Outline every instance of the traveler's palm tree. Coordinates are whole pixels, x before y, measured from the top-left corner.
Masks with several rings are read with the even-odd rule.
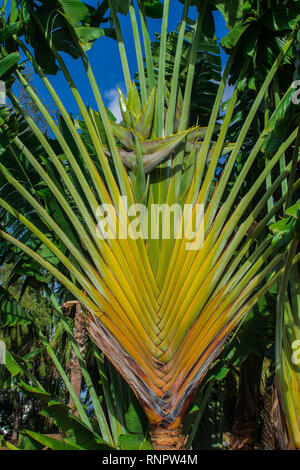
[[[50,18],[45,31],[33,6],[30,15],[63,72],[79,108],[81,117],[77,122],[70,116],[44,72],[14,30],[14,25],[7,26],[6,36],[15,41],[32,63],[57,106],[60,119],[56,123],[17,67],[14,75],[31,97],[46,120],[56,140],[46,138],[8,86],[8,94],[17,114],[22,115],[41,147],[33,154],[21,134],[7,124],[12,117],[5,111],[1,121],[2,141],[6,143],[6,149],[23,162],[23,171],[34,168],[43,181],[40,191],[32,186],[30,190],[14,174],[1,156],[0,169],[2,177],[1,206],[44,244],[46,251],[36,251],[19,237],[4,229],[0,232],[2,238],[24,252],[48,271],[79,300],[85,312],[89,335],[121,373],[134,391],[149,420],[153,445],[158,449],[184,449],[181,427],[183,417],[206,372],[221,350],[227,338],[258,300],[282,274],[280,268],[270,277],[285,255],[275,253],[270,240],[264,237],[264,228],[284,203],[285,197],[278,198],[271,212],[267,212],[267,202],[290,172],[291,164],[287,165],[264,194],[265,179],[276,166],[282,154],[295,145],[297,129],[281,144],[246,195],[239,197],[243,183],[267,137],[275,126],[277,111],[270,117],[230,191],[225,198],[226,187],[245,138],[271,82],[296,35],[292,33],[267,76],[235,143],[228,142],[226,137],[238,98],[238,91],[234,90],[225,115],[219,120],[219,111],[230,70],[231,59],[227,64],[217,92],[207,127],[188,127],[194,74],[205,15],[205,2],[201,3],[199,16],[189,34],[191,45],[184,88],[179,88],[179,75],[189,3],[185,1],[179,30],[171,82],[165,82],[167,29],[170,0],[164,1],[158,68],[154,68],[143,2],[138,2],[145,52],[145,69],[143,60],[136,11],[131,2],[123,2],[123,12],[130,12],[138,64],[139,89],[131,80],[117,12],[120,2],[109,0],[125,78],[127,98],[120,92],[120,106],[124,122],[118,124],[110,120],[85,51],[79,17],[77,25],[68,15],[61,0],[61,13]],[[69,31],[77,52],[81,57],[98,106],[97,112],[86,107],[52,38],[57,16]],[[2,72],[15,66],[16,55],[2,47]],[[15,190],[32,209],[25,212],[8,197]],[[182,217],[175,214],[169,232],[165,229],[170,221],[167,206],[175,211],[182,207]],[[47,193],[60,209],[52,212],[42,196]],[[217,176],[217,169],[221,155],[227,159],[223,172]],[[165,203],[161,218],[152,208]],[[64,219],[74,228],[72,232],[63,230]],[[296,181],[293,192],[300,186]]]

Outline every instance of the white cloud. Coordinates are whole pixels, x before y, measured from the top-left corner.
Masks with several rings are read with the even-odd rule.
[[[107,106],[112,113],[113,113],[116,118],[118,123],[122,121],[123,120],[122,115],[120,110],[118,90],[117,87],[106,91],[105,90],[104,97],[108,102]]]

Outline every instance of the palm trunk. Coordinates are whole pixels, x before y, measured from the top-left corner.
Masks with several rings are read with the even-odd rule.
[[[16,442],[18,441],[19,425],[19,408],[17,408],[15,412],[14,421],[12,432],[12,434],[11,441],[15,443]]]
[[[86,327],[84,318],[82,312],[81,306],[78,302],[76,305],[76,310],[74,326],[73,332],[75,340],[80,351],[83,357],[84,357],[85,344],[86,340]],[[82,372],[77,356],[72,348],[72,352],[70,362],[70,381],[73,388],[78,398],[80,399],[81,388],[82,376]],[[69,403],[70,408],[74,408],[74,403],[72,398],[70,395],[69,399]],[[76,411],[73,413],[76,414]]]
[[[78,362],[77,358],[73,359],[73,363],[71,367],[70,374],[70,381],[73,388],[75,392],[77,397],[80,398],[81,387],[82,375],[81,369]],[[74,402],[70,394],[68,406],[72,409],[74,406]],[[75,409],[74,414],[77,414]]]
[[[230,442],[230,448],[233,450],[254,450],[257,437],[257,409],[259,397],[259,385],[262,363],[262,359],[254,355],[250,355],[241,365],[240,372],[239,386],[235,412],[234,421]]]
[[[20,422],[20,399],[19,394],[17,391],[15,394],[14,406],[15,410],[13,426],[12,430],[12,434],[11,441],[15,443],[18,441],[19,428]]]
[[[272,395],[271,395],[265,391],[262,398],[263,400],[263,407],[261,415],[262,417],[262,444],[263,450],[280,450],[280,448],[277,436],[276,423],[276,418],[275,414],[277,405],[274,390],[273,391]]]
[[[182,432],[182,425],[178,426],[178,428],[172,429],[168,429],[164,428],[158,424],[157,426],[152,426],[150,432],[150,436],[153,447],[156,450],[186,450],[185,443],[185,439]]]

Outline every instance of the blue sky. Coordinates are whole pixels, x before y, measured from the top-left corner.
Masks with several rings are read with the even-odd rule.
[[[124,83],[117,42],[109,38],[103,37],[96,41],[90,51],[88,51],[88,56],[98,83],[99,88],[105,103],[116,115],[118,111],[117,90],[118,87],[124,90]],[[82,65],[80,60],[75,60],[65,54],[64,58],[79,91],[86,104],[96,108],[95,101]],[[137,70],[133,38],[129,15],[120,15],[120,21],[126,48],[131,75],[132,77]],[[65,82],[63,75],[60,71],[56,76],[50,76],[51,82],[62,99],[68,111],[73,113],[75,118],[77,115],[77,108],[71,92]],[[170,4],[169,25],[168,29],[171,31],[175,29],[180,21],[182,8],[178,0],[171,0]],[[219,40],[227,33],[224,21],[220,13],[216,11],[215,15],[216,27],[216,35]],[[151,39],[154,39],[154,33],[160,31],[161,20],[149,19],[148,23]],[[49,97],[43,86],[37,76],[33,83],[46,103],[49,102]],[[189,14],[190,18],[196,18],[196,7],[191,7]],[[222,52],[222,60],[223,68],[226,61],[226,56]],[[91,0],[87,3],[95,7],[97,2]]]

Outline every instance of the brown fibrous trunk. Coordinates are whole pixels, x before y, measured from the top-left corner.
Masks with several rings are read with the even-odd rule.
[[[182,428],[181,424],[177,429],[166,429],[158,425],[156,426],[152,426],[150,432],[150,436],[152,445],[155,450],[186,450],[185,443],[185,439],[182,432]]]
[[[81,307],[79,301],[76,305],[76,312],[73,332],[74,338],[82,356],[84,358],[86,338],[86,328],[85,321]],[[82,370],[79,361],[73,349],[72,352],[70,362],[70,381],[73,388],[75,392],[77,397],[80,399],[82,377]],[[74,403],[72,398],[70,395],[69,400],[69,407],[72,408],[74,407]],[[74,410],[74,415],[78,416],[77,410]]]
[[[13,425],[11,441],[13,441],[15,444],[18,440],[19,426],[20,417],[19,419],[19,407],[17,407],[17,409],[15,411],[14,423]]]

